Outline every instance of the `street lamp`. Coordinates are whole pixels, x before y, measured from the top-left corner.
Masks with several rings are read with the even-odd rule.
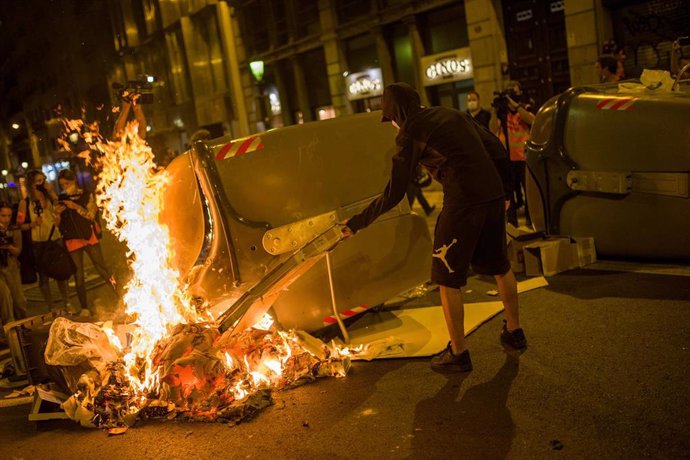
[[[259,94],[258,98],[259,112],[260,117],[265,129],[269,128],[269,121],[266,110],[263,80],[264,74],[264,61],[260,60],[256,60],[249,63],[251,73],[254,77],[256,81]]]
[[[21,165],[21,167],[25,169],[28,168],[28,162],[22,162]]]
[[[1,172],[2,176],[7,176],[8,174],[8,170],[4,169]]]
[[[12,123],[11,127],[15,130],[18,130],[20,127],[21,126],[17,123]]]
[[[257,82],[261,83],[264,75],[264,62],[259,60],[260,61],[253,61],[249,63],[252,75],[254,76],[257,81]]]

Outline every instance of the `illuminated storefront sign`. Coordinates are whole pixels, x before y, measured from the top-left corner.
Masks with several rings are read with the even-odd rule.
[[[473,78],[473,71],[470,51],[469,47],[443,53],[423,57],[421,60],[421,66],[424,85],[429,86],[455,81],[469,79]]]
[[[366,71],[350,74],[346,76],[346,83],[347,97],[350,101],[369,98],[381,95],[383,90],[382,76],[380,68],[374,68]]]

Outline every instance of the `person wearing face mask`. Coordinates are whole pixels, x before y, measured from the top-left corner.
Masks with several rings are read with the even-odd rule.
[[[75,174],[72,170],[64,169],[58,173],[58,183],[63,191],[60,195],[56,210],[56,220],[64,239],[66,247],[76,267],[75,280],[77,295],[82,311],[88,310],[85,282],[84,267],[84,252],[88,255],[92,262],[94,267],[105,282],[115,290],[115,281],[107,267],[104,260],[97,235],[101,231],[96,220],[97,208],[93,194],[78,187]],[[95,312],[91,311],[92,316],[95,316]]]
[[[504,211],[505,194],[501,176],[495,164],[500,157],[505,164],[509,161],[504,148],[496,136],[482,127],[468,114],[444,107],[422,107],[417,91],[403,82],[386,86],[382,97],[383,121],[390,121],[399,131],[396,139],[397,153],[393,156],[391,177],[383,193],[358,214],[349,219],[342,227],[343,238],[348,238],[372,223],[381,215],[394,207],[404,196],[410,179],[420,164],[442,185],[444,195],[443,204],[434,233],[431,280],[440,286],[441,300],[450,340],[446,349],[431,361],[432,368],[439,371],[468,372],[472,370],[472,363],[464,340],[464,308],[461,288],[466,285],[470,264],[475,273],[494,276],[505,308],[505,319],[500,339],[505,346],[518,350],[526,348],[526,339],[520,324],[516,281],[507,257]]]
[[[488,129],[491,118],[491,113],[481,107],[480,102],[480,96],[476,91],[472,90],[467,93],[467,110],[470,115],[481,125]]]
[[[28,196],[19,203],[17,215],[17,223],[23,231],[30,231],[35,261],[40,257],[49,239],[59,242],[62,238],[59,229],[55,228],[51,233],[54,223],[54,203],[58,198],[51,184],[46,181],[46,177],[40,170],[30,170],[26,176],[26,187]],[[41,266],[37,267],[39,288],[48,307],[52,310],[52,295],[49,283],[49,276],[43,272]],[[62,310],[72,313],[72,307],[69,302],[68,287],[67,281],[56,280],[62,299]]]

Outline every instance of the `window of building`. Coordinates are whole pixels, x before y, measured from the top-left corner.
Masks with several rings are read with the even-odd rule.
[[[158,0],[162,25],[165,28],[172,24],[180,19],[181,15],[181,9],[180,0]]]
[[[389,31],[390,39],[389,41],[392,45],[392,51],[393,63],[396,81],[406,82],[414,87],[416,81],[414,73],[412,45],[407,25],[400,23],[393,26]]]
[[[336,3],[338,20],[340,24],[345,24],[370,15],[372,7],[372,0],[340,0]]]
[[[331,98],[324,52],[323,48],[317,48],[300,56],[300,63],[304,70],[304,74],[307,85],[307,92],[313,115],[316,115],[315,108],[323,106],[331,105]],[[299,107],[304,111],[305,108]]]
[[[333,106],[329,105],[327,106],[316,107],[316,111],[317,119],[320,120],[324,120],[333,118],[337,117],[334,109]]]
[[[318,2],[311,0],[293,0],[292,7],[292,11],[294,12],[295,38],[298,39],[312,35],[319,34],[321,30],[318,6]]]
[[[281,1],[277,2],[272,2],[270,6],[271,8],[271,19],[273,24],[272,28],[274,33],[273,42],[274,47],[279,47],[286,44],[289,40],[289,36],[288,21],[284,2]]]
[[[242,4],[241,13],[242,23],[244,24],[243,31],[243,36],[250,55],[263,53],[270,49],[270,36],[269,31],[270,3],[266,0],[254,0]]]
[[[156,0],[142,0],[143,18],[145,26],[146,34],[148,36],[153,35],[158,29],[157,20],[158,22],[158,15],[157,4]]]
[[[190,48],[190,54],[195,91],[200,96],[217,94],[226,90],[227,84],[218,25],[214,14],[199,14],[194,16],[192,20],[193,28],[193,38]]]
[[[466,100],[468,92],[474,88],[474,83],[472,79],[467,80],[463,80],[430,87],[427,88],[431,105],[440,106],[457,109],[464,112],[467,108]],[[485,103],[485,108],[487,108]]]
[[[432,11],[420,17],[421,29],[424,30],[423,36],[424,46],[427,54],[434,54],[469,46],[469,39],[467,29],[464,5],[463,1],[458,4]]]
[[[185,57],[181,31],[179,28],[165,34],[166,45],[168,56],[170,77],[172,96],[175,103],[178,104],[184,103],[190,99],[190,84],[185,61]]]
[[[344,41],[344,50],[346,55],[348,70],[352,73],[379,66],[377,51],[374,36],[368,33],[348,39]]]

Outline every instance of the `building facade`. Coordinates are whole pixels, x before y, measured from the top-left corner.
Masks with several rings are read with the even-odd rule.
[[[193,130],[205,128],[215,135],[241,137],[258,131],[380,108],[382,87],[397,80],[406,82],[418,89],[424,104],[446,106],[464,110],[467,91],[476,90],[487,108],[495,95],[511,79],[520,81],[524,90],[539,104],[573,85],[596,83],[594,64],[604,42],[614,39],[628,48],[627,77],[639,77],[642,67],[667,68],[671,37],[682,24],[684,2],[676,0],[621,1],[608,0],[248,0],[110,0],[117,47],[123,62],[109,80],[123,82],[141,73],[157,75],[155,104],[149,107],[153,144],[183,151]],[[666,37],[659,29],[634,32],[653,23],[670,26]]]
[[[425,104],[440,105],[464,109],[466,91],[477,89],[488,106],[494,91],[500,89],[507,78],[507,54],[500,18],[501,4],[491,0],[430,0],[422,2],[407,0],[160,0],[111,0],[110,7],[116,50],[122,58],[108,79],[113,83],[134,80],[139,74],[154,75],[154,104],[146,107],[153,148],[183,151],[195,129],[206,128],[214,135],[244,136],[262,130],[380,108],[382,88],[389,82],[405,81],[418,89]],[[252,73],[251,63],[262,66],[260,74]]]
[[[259,130],[365,111],[379,109],[384,85],[402,80],[418,89],[425,104],[442,105],[464,110],[466,93],[475,88],[489,103],[493,91],[500,89],[506,77],[507,54],[495,2],[488,0],[431,0],[423,2],[398,0],[290,0],[283,2],[264,0],[245,0],[232,2],[235,7],[241,69],[247,69],[250,62],[263,62],[265,75],[259,80],[248,73],[242,82],[248,109],[249,125]]]
[[[424,104],[446,106],[464,110],[467,91],[477,90],[485,108],[510,79],[519,80],[527,93],[539,104],[571,86],[595,83],[594,63],[605,41],[615,40],[625,51],[626,77],[636,79],[644,68],[668,68],[671,43],[680,35],[686,35],[690,16],[690,2],[683,0],[184,0],[110,0],[83,4],[69,0],[57,0],[59,15],[44,8],[39,0],[16,1],[3,10],[0,47],[9,64],[1,68],[0,90],[6,102],[0,110],[0,169],[8,170],[7,182],[23,165],[60,164],[71,155],[57,144],[61,116],[79,116],[82,109],[102,115],[107,132],[114,116],[107,108],[119,102],[109,85],[136,80],[142,75],[154,76],[153,103],[145,106],[151,147],[161,158],[187,149],[191,135],[202,127],[215,136],[242,137],[254,132],[380,108],[383,86],[396,81],[404,81],[418,89]],[[47,34],[34,34],[24,24],[27,18]]]

